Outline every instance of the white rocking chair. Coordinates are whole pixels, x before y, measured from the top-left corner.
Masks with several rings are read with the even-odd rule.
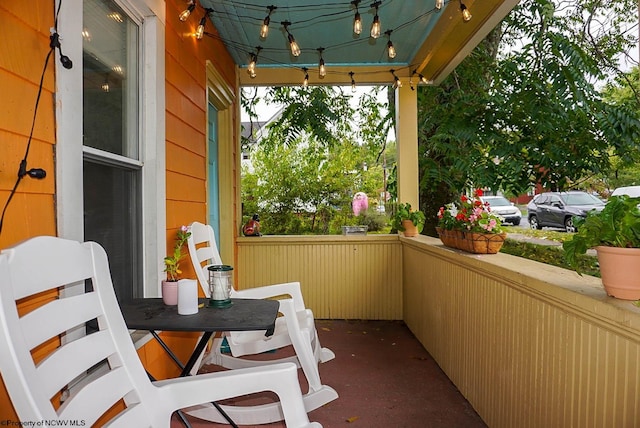
[[[222,338],[215,339],[211,351],[204,359],[202,364],[211,363],[234,369],[286,362],[294,362],[301,367],[308,382],[309,390],[303,396],[305,407],[308,412],[338,398],[337,392],[332,388],[321,383],[317,364],[334,359],[336,355],[329,349],[321,347],[315,326],[314,316],[310,309],[305,308],[299,281],[265,286],[238,291],[232,288],[231,296],[237,298],[279,298],[281,315],[277,320],[274,335],[265,338],[264,332],[225,332]],[[199,282],[206,296],[210,295],[208,283],[208,266],[223,264],[216,244],[213,227],[197,222],[190,224],[191,235],[188,240],[189,253]],[[251,423],[269,423],[279,420],[276,406],[263,405],[254,410],[238,408],[236,412],[227,405],[223,408],[234,420],[243,421],[243,414],[251,414]],[[261,361],[239,358],[245,355],[254,355],[284,347],[292,345],[297,355],[273,360]],[[223,422],[218,413],[204,407],[201,411],[189,410],[188,414],[216,422]],[[231,354],[221,352],[222,341],[226,337]]]
[[[316,423],[310,423],[303,402],[295,365],[290,363],[151,382],[135,350],[113,290],[106,253],[97,243],[83,243],[52,237],[36,237],[0,253],[0,372],[19,420],[56,425],[81,424],[91,426],[120,400],[126,408],[108,422],[108,426],[127,427],[169,427],[172,412],[185,407],[263,391],[273,391],[278,395],[287,427],[322,427]],[[74,284],[84,287],[86,283],[93,290],[69,297],[57,296],[49,301],[35,296],[43,304],[25,313],[19,313],[16,306],[19,300],[48,291],[57,292],[59,287]],[[73,340],[68,335],[58,348],[50,339],[65,335],[67,331],[82,329],[87,321],[97,320],[98,331]],[[36,362],[31,352],[44,343],[37,352],[54,347],[49,355]],[[64,399],[60,406],[55,405],[59,393]],[[95,367],[101,368],[88,374]]]

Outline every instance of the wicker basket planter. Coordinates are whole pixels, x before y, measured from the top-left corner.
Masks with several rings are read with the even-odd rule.
[[[436,228],[440,239],[445,246],[477,254],[495,254],[499,252],[506,238],[506,233],[486,233],[470,232],[455,230],[448,230]]]

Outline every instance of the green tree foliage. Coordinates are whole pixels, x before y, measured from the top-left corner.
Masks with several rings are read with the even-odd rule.
[[[281,116],[269,126],[267,135],[251,148],[251,169],[244,167],[242,173],[243,215],[247,218],[258,212],[261,218],[261,231],[266,234],[341,233],[341,225],[368,224],[373,231],[385,224],[372,211],[358,219],[353,216],[351,205],[353,195],[359,191],[367,193],[372,209],[383,186],[385,157],[382,153],[386,143],[386,133],[383,138],[372,128],[379,126],[382,106],[377,102],[375,93],[362,95],[357,111],[350,105],[349,97],[338,88],[277,88],[269,91],[266,97],[270,102],[284,105]],[[336,109],[330,114],[331,107]]]
[[[602,90],[603,99],[608,102],[625,108],[632,112],[637,116],[640,116],[640,70],[637,66],[632,68],[629,72],[617,77],[614,81],[608,83]],[[608,172],[603,178],[605,191],[611,189],[623,186],[636,185],[640,185],[640,163],[629,164],[627,156],[612,156],[612,171]]]
[[[523,0],[500,26],[489,35],[439,87],[421,87],[419,95],[419,134],[421,181],[421,207],[427,214],[426,234],[434,234],[436,209],[469,187],[489,187],[513,195],[522,193],[534,183],[546,188],[560,190],[579,185],[584,178],[611,170],[612,156],[626,154],[625,163],[637,162],[640,153],[637,149],[640,128],[637,113],[602,99],[594,84],[615,72],[615,57],[630,48],[632,42],[624,26],[635,20],[636,5],[628,0],[617,2]]]
[[[495,112],[493,121],[488,124],[491,128],[499,130],[487,148],[488,157],[499,161],[495,168],[489,168],[495,184],[506,189],[521,189],[526,182],[541,184],[545,188],[560,190],[578,185],[585,178],[611,169],[611,154],[634,152],[628,159],[631,163],[637,160],[638,151],[634,149],[640,136],[640,123],[635,115],[627,109],[604,101],[594,84],[605,78],[605,71],[614,72],[612,57],[629,48],[628,41],[620,26],[635,19],[635,8],[632,2],[627,1],[601,6],[599,2],[579,1],[575,3],[528,0],[516,8],[505,22],[505,37],[502,42],[510,47],[523,38],[532,40],[500,57],[493,81],[491,107]],[[610,19],[606,28],[594,28],[593,21],[604,16]],[[627,3],[631,8],[624,12],[619,3]],[[506,161],[508,174],[503,174],[502,161]]]

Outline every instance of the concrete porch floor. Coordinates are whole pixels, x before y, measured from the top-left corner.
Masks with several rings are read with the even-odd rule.
[[[339,399],[309,413],[309,419],[320,423],[326,428],[342,427],[383,428],[480,428],[487,426],[413,335],[402,321],[392,321],[316,320],[316,325],[322,346],[330,348],[336,355],[336,359],[320,365],[320,375],[323,383],[332,387],[339,393]],[[226,426],[188,417],[193,428]],[[174,414],[170,427],[177,428],[183,425]],[[306,380],[299,369],[302,390],[307,391]],[[283,422],[258,426],[263,427],[286,427]],[[202,372],[218,370],[215,366],[204,366]],[[279,350],[275,355],[289,355],[290,350]],[[252,396],[249,400],[261,400]]]

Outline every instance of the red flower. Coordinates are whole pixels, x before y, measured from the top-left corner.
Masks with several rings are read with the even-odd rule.
[[[462,195],[461,197],[461,201],[463,202],[467,202],[468,198],[467,199],[466,195]]]
[[[483,195],[483,190],[481,189],[476,189],[475,194],[475,196],[480,197],[484,196]]]

